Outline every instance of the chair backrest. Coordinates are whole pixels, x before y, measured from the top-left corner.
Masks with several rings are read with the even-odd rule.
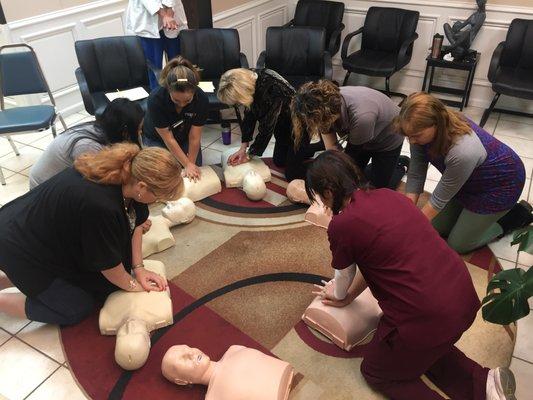
[[[507,33],[506,39],[500,60],[500,66],[505,67],[528,69],[533,69],[533,20],[518,19],[514,19],[511,24]]]
[[[0,47],[0,88],[3,96],[9,96],[24,95],[49,92],[49,88],[41,69],[38,60],[34,51],[30,46],[23,44],[9,45]],[[24,51],[12,52],[5,52],[11,48],[15,49],[18,48],[25,49]]]
[[[144,53],[139,38],[135,36],[118,36],[79,41],[75,41],[75,50],[80,67],[85,76],[90,92],[119,90],[143,86],[149,86],[148,69]]]
[[[326,29],[326,43],[329,43],[332,33],[341,26],[344,13],[345,4],[340,2],[317,0],[299,0],[296,7],[294,18],[294,26],[322,27]]]
[[[201,76],[202,80],[219,80],[222,74],[230,69],[241,67],[240,54],[240,44],[238,31],[235,29],[215,29],[208,29],[184,30],[180,32],[180,49],[181,55],[202,69]]]
[[[410,37],[416,32],[420,12],[396,8],[370,7],[367,12],[364,24],[361,49],[365,49],[396,53],[398,52],[403,42]]]
[[[277,72],[284,77],[293,76],[322,76],[324,72],[325,32],[325,28],[299,27],[291,27],[287,28],[277,27],[268,27],[266,35],[266,49],[265,66]]]

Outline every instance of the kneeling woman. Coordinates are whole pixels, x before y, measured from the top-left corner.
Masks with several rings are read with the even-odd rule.
[[[0,209],[0,268],[4,273],[0,279],[0,289],[16,286],[23,293],[0,293],[0,311],[18,317],[46,323],[67,325],[79,322],[91,312],[95,301],[100,301],[115,290],[137,291],[166,290],[166,279],[142,268],[142,225],[148,217],[148,204],[161,200],[172,200],[180,194],[183,184],[178,163],[167,150],[156,148],[141,150],[135,144],[116,144],[97,153],[86,153],[76,160],[73,168],[66,169]]]
[[[334,213],[328,229],[335,279],[333,283],[319,288],[326,304],[341,307],[351,302],[368,286],[384,312],[373,339],[368,345],[360,370],[370,385],[393,400],[443,399],[419,378],[425,374],[452,399],[511,399],[514,387],[503,397],[503,388],[514,383],[511,371],[503,368],[491,370],[482,367],[462,353],[455,345],[463,333],[472,325],[480,304],[470,276],[463,260],[441,238],[421,212],[403,194],[387,189],[368,190],[361,186],[360,173],[348,156],[338,151],[327,151],[317,157],[307,172],[306,189],[310,197],[318,196]]]
[[[441,172],[442,176],[429,201],[422,210],[440,234],[447,239],[450,246],[460,253],[466,253],[486,244],[496,238],[532,222],[530,206],[525,202],[516,205],[525,183],[525,172],[523,163],[513,150],[459,113],[449,109],[439,100],[425,93],[416,93],[408,97],[403,104],[396,122],[397,129],[409,138],[412,160],[407,179],[406,194],[416,204],[423,190],[429,162]]]

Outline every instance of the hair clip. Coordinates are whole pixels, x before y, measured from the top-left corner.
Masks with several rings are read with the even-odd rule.
[[[179,78],[178,77],[177,82],[188,82],[188,79],[184,78]]]

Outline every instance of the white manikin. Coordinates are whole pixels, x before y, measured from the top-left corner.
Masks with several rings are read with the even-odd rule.
[[[243,179],[243,190],[246,194],[249,199],[254,201],[258,201],[263,199],[266,195],[267,190],[265,183],[259,174],[253,170],[249,170],[245,175]]]
[[[162,373],[169,380],[178,385],[199,384],[208,385],[205,400],[287,400],[289,393],[294,372],[292,366],[286,362],[267,355],[257,350],[238,345],[230,346],[219,362],[212,362],[208,356],[199,350],[185,345],[178,345],[170,348],[166,353],[162,362]]]
[[[194,181],[184,176],[184,192],[182,196],[190,199],[194,202],[198,201],[222,191],[222,187],[220,179],[214,170],[208,166],[200,167],[201,177],[198,181]]]
[[[326,208],[318,196],[316,196],[315,202],[311,203],[309,198],[305,189],[305,182],[299,178],[290,182],[286,191],[287,198],[293,202],[299,203],[310,204],[310,206],[306,212],[305,216],[305,220],[313,224],[327,229],[333,215],[330,209]]]
[[[134,370],[143,366],[149,354],[150,346],[149,332],[173,324],[172,304],[169,291],[159,292],[155,291],[147,292],[128,292],[120,290],[109,295],[99,314],[99,327],[102,335],[116,335],[115,360],[125,370]],[[165,265],[158,261],[150,260],[144,260],[145,268],[166,277]]]
[[[382,315],[382,311],[379,306],[377,301],[367,287],[353,302],[346,306],[341,308],[324,305],[321,298],[317,296],[303,314],[302,319],[306,324],[322,333],[338,346],[346,351],[350,351],[354,346],[368,343],[372,338]]]
[[[177,225],[190,223],[194,219],[196,212],[196,207],[191,199],[183,197],[176,201],[168,202],[162,210],[162,216],[151,217],[152,225],[149,231],[143,235],[142,246],[142,254],[144,259],[152,254],[161,252],[175,245],[175,239],[169,229]]]
[[[223,167],[225,184],[227,188],[236,187],[242,187],[244,176],[251,170],[257,172],[264,182],[269,182],[271,179],[271,172],[269,167],[258,157],[254,157],[248,162],[234,166],[228,165],[227,162],[228,158],[238,150],[237,148],[233,148],[226,151],[222,154],[221,162]]]

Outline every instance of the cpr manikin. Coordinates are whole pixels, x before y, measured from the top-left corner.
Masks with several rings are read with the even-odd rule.
[[[255,171],[262,179],[265,183],[271,181],[271,172],[269,167],[258,157],[252,157],[248,162],[233,166],[227,164],[227,159],[239,149],[233,148],[226,151],[222,154],[221,162],[223,167],[225,184],[227,188],[238,187],[243,186],[243,181],[246,174],[250,171]]]
[[[305,189],[305,182],[299,178],[290,182],[286,191],[287,198],[293,202],[299,203],[310,204],[310,206],[305,215],[305,220],[313,224],[324,228],[328,227],[332,217],[332,213],[330,209],[326,208],[318,197],[316,197],[315,202],[311,203]]]
[[[170,381],[178,385],[200,384],[208,386],[205,400],[287,400],[288,398],[294,371],[291,365],[276,358],[267,355],[257,350],[237,345],[232,345],[218,362],[211,361],[208,356],[199,350],[185,345],[177,345],[170,348],[166,353],[162,362],[162,374]]]
[[[99,327],[102,335],[116,335],[115,360],[121,367],[127,370],[134,370],[142,367],[148,358],[150,347],[150,331],[173,324],[172,302],[168,291],[130,292],[120,290],[109,295],[99,314]],[[145,260],[144,264],[146,269],[165,276],[165,268],[162,262],[151,260]]]
[[[208,166],[200,167],[201,177],[199,180],[195,181],[186,177],[183,178],[184,182],[184,190],[183,197],[186,197],[190,199],[194,202],[198,201],[215,194],[221,192],[222,188],[220,179],[214,170]]]
[[[317,296],[303,314],[302,319],[306,324],[322,333],[338,346],[343,349],[349,351],[355,346],[367,343],[371,340],[381,317],[382,313],[377,301],[368,288],[367,288],[349,304],[341,308],[322,304],[323,297]],[[334,279],[326,284],[325,290],[330,292],[336,299],[344,299],[356,273],[355,264],[343,270],[336,270]]]
[[[152,225],[149,231],[143,235],[142,248],[143,259],[152,254],[161,252],[175,245],[175,239],[169,229],[177,225],[190,223],[194,219],[196,212],[196,207],[191,199],[183,197],[176,201],[168,202],[162,211],[160,216],[151,217]]]
[[[245,175],[243,179],[243,190],[246,194],[249,199],[255,201],[261,200],[265,197],[266,193],[266,187],[265,183],[260,175],[254,170],[249,170]]]

